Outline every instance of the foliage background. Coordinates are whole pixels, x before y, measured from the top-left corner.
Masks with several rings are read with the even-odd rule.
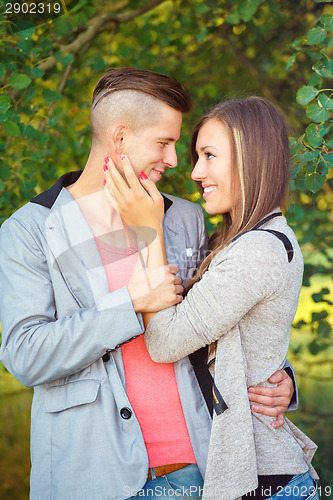
[[[166,173],[160,185],[161,190],[184,197],[201,204],[202,200],[190,178],[188,147],[192,126],[202,112],[222,99],[252,95],[262,95],[278,103],[290,120],[291,130],[292,173],[290,185],[290,205],[286,214],[298,237],[305,260],[304,286],[292,333],[289,357],[296,368],[301,400],[300,410],[288,416],[320,445],[314,463],[321,477],[321,497],[330,497],[328,485],[333,486],[332,461],[332,433],[333,407],[331,398],[333,358],[332,342],[332,221],[333,191],[332,187],[333,139],[332,125],[333,95],[332,82],[333,60],[333,7],[330,1],[289,0],[85,0],[61,2],[68,12],[59,18],[10,16],[5,13],[6,4],[0,0],[0,216],[1,222],[36,194],[46,189],[65,171],[84,168],[90,146],[89,110],[92,91],[99,77],[112,66],[136,66],[173,75],[184,83],[189,90],[195,104],[193,111],[184,119],[181,139],[178,146],[179,166],[170,176]],[[22,388],[0,365],[0,497],[20,500],[28,497],[29,451],[29,417],[31,390]],[[220,217],[206,218],[210,233],[221,223]]]

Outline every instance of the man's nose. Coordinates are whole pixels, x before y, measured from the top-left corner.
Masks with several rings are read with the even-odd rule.
[[[164,158],[163,162],[170,168],[175,168],[177,165],[178,160],[177,159],[177,155],[175,147],[171,147],[173,148],[168,148],[168,151]]]

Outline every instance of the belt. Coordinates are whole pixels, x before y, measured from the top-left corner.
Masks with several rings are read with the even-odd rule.
[[[187,463],[182,463],[178,464],[172,464],[161,466],[155,467],[153,468],[155,473],[155,477],[163,476],[181,469],[189,465],[191,465]],[[152,477],[152,468],[148,468],[148,474],[147,479],[151,479]]]

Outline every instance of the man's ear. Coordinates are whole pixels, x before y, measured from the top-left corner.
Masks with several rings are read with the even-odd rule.
[[[124,144],[125,141],[130,132],[129,126],[123,123],[117,123],[113,128],[111,134],[111,138],[115,152],[119,154],[122,153],[123,148]]]

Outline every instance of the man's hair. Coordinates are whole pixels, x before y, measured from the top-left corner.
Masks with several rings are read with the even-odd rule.
[[[119,120],[124,121],[131,127],[138,130],[154,124],[161,118],[160,109],[163,102],[182,113],[186,113],[190,111],[192,103],[188,92],[182,84],[172,77],[151,71],[129,67],[123,67],[110,70],[98,81],[93,93],[91,111],[91,124],[93,140],[101,141],[105,130],[108,125]]]

